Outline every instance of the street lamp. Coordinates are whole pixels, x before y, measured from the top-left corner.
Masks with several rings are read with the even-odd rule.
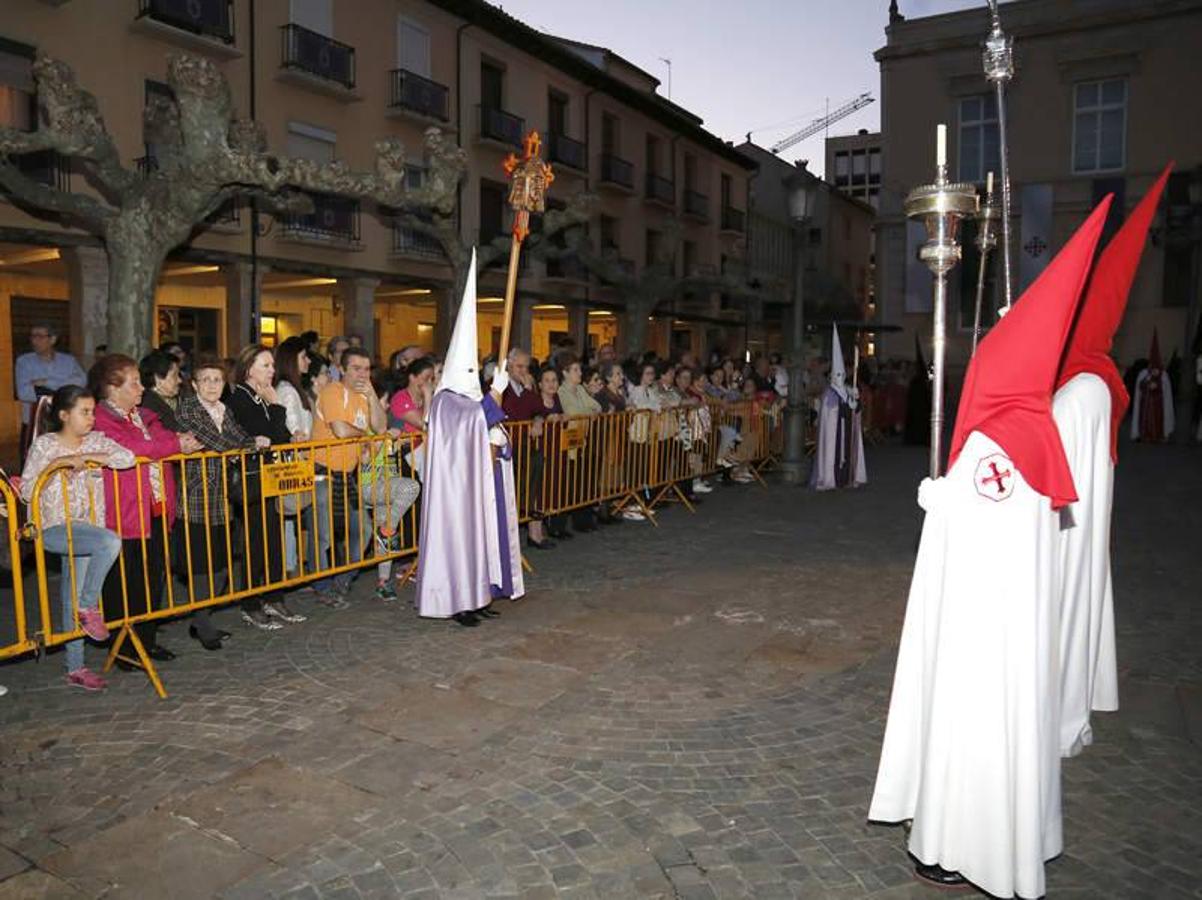
[[[805,434],[808,412],[805,401],[804,386],[804,292],[805,258],[808,245],[808,228],[815,191],[815,177],[806,170],[806,161],[799,161],[794,172],[783,180],[787,193],[787,207],[793,230],[794,260],[793,309],[791,335],[789,346],[790,365],[788,394],[785,415],[785,446],[781,469],[786,483],[799,485],[805,483]]]

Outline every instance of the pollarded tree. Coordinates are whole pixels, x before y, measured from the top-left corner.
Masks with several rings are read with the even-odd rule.
[[[624,305],[620,340],[627,354],[639,353],[644,347],[648,320],[661,305],[686,296],[722,293],[745,301],[760,298],[760,293],[751,286],[740,271],[710,273],[692,272],[677,276],[675,262],[681,227],[676,219],[669,219],[654,258],[638,272],[615,252],[604,248],[600,252],[593,248],[586,234],[578,230],[568,231],[566,246],[559,254],[574,256],[603,282],[616,289]]]
[[[461,234],[458,220],[451,211],[434,210],[432,215],[414,211],[396,213],[397,224],[432,240],[438,244],[451,268],[453,277],[453,292],[451,296],[457,304],[466,284],[473,243]],[[556,257],[558,246],[564,246],[565,234],[586,224],[596,203],[595,195],[581,191],[560,208],[552,208],[532,221],[530,235],[523,241],[523,255],[543,259]],[[507,233],[477,247],[477,271],[482,272],[495,265],[507,263],[513,238]]]
[[[396,209],[425,209],[450,216],[465,162],[462,151],[446,143],[435,128],[426,132],[427,175],[420,190],[406,188],[404,147],[396,140],[377,141],[375,172],[353,172],[339,161],[323,164],[269,154],[261,128],[252,121],[235,118],[228,82],[212,62],[186,54],[169,56],[168,79],[172,97],[154,95],[145,112],[145,140],[154,146],[157,166],[144,174],[124,167],[93,95],[79,86],[69,65],[43,55],[33,63],[40,125],[31,133],[0,127],[0,184],[17,203],[39,214],[53,213],[102,237],[109,260],[109,349],[137,356],[151,346],[155,287],[168,252],[187,241],[196,228],[227,202],[241,196],[256,197],[274,208],[302,212],[312,209],[304,190],[374,201]],[[14,157],[49,150],[84,162],[96,194],[58,190],[25,175],[14,163]]]

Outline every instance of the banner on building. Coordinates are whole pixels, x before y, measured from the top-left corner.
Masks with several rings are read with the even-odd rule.
[[[1014,300],[1040,275],[1054,254],[1052,242],[1053,187],[1048,184],[1033,184],[1021,186],[1021,224],[1018,254],[1019,263],[1018,282]]]
[[[928,314],[933,311],[932,280],[933,276],[929,268],[919,257],[920,247],[928,240],[924,224],[920,221],[907,220],[906,228],[905,313]]]

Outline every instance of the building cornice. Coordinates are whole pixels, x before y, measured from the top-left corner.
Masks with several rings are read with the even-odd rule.
[[[696,117],[654,94],[640,91],[591,64],[566,48],[559,38],[543,34],[483,0],[428,0],[431,4],[492,35],[583,83],[607,94],[631,108],[691,139],[703,148],[748,171],[753,171],[755,167],[731,145],[698,125]]]
[[[1004,29],[1020,44],[1024,40],[1053,37],[1063,34],[1078,34],[1092,30],[1121,28],[1178,16],[1202,14],[1202,0],[1143,0],[1139,2],[1120,0],[1016,0],[1001,7]],[[877,63],[956,50],[979,50],[988,31],[989,21],[986,7],[977,8],[896,22],[886,28],[887,44],[873,53]]]

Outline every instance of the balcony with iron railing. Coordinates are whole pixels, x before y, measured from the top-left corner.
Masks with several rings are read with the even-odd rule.
[[[441,261],[445,259],[445,254],[442,244],[432,235],[420,229],[394,222],[392,232],[392,253],[396,255],[411,257],[432,261]]]
[[[694,190],[686,189],[683,193],[683,213],[688,216],[700,221],[705,222],[709,220],[708,197]]]
[[[281,76],[343,97],[353,92],[356,83],[355,48],[294,23],[281,26]]]
[[[489,141],[512,147],[521,147],[525,129],[524,119],[502,109],[481,104],[478,108],[479,114],[479,138],[484,141]]]
[[[547,138],[548,157],[551,162],[562,164],[579,171],[586,172],[588,166],[586,145],[582,142],[554,132],[549,132]]]
[[[612,186],[622,189],[627,192],[632,192],[634,188],[634,168],[632,163],[611,153],[601,153],[601,167],[599,183],[602,186]]]
[[[211,51],[215,50],[226,57],[241,55],[234,47],[235,40],[233,0],[138,0],[138,12],[133,25],[140,30],[151,31],[190,47]]]
[[[675,192],[674,183],[669,179],[648,172],[645,179],[645,200],[670,207],[675,206]]]
[[[358,200],[316,192],[306,192],[315,206],[311,213],[287,213],[279,217],[284,237],[298,240],[358,246],[361,240],[360,221],[360,205]]]
[[[609,264],[617,268],[624,278],[634,279],[636,274],[636,265],[634,260],[620,256],[620,250],[616,247],[602,247],[601,254],[602,258]],[[604,285],[613,285],[616,283],[609,279],[603,274],[599,272],[598,277],[599,282]]]
[[[722,208],[721,217],[721,230],[726,231],[740,233],[744,233],[745,229],[745,212],[730,206],[727,206]]]
[[[444,85],[404,69],[393,69],[391,73],[391,92],[389,106],[390,111],[409,113],[423,119],[446,123],[449,119],[449,88]]]
[[[574,253],[568,253],[562,256],[546,259],[546,278],[550,279],[583,282],[588,282],[590,273],[587,266]]]
[[[12,160],[17,170],[32,180],[60,191],[69,191],[71,171],[70,158],[62,155],[52,149],[13,156]]]

